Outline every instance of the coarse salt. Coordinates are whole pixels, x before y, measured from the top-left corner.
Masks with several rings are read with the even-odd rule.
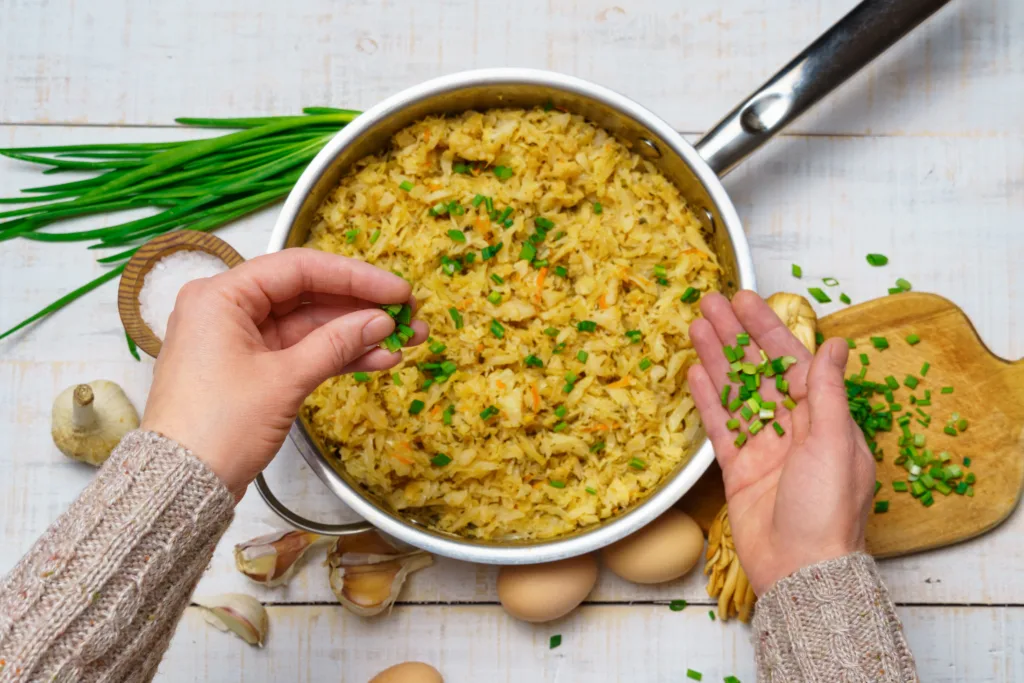
[[[178,293],[185,284],[196,279],[210,277],[227,270],[229,266],[216,256],[202,251],[185,249],[173,253],[158,260],[145,277],[139,295],[141,317],[153,333],[163,341],[166,335],[168,318],[173,310]]]

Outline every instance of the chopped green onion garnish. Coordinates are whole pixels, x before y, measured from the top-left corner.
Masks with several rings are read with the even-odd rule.
[[[585,320],[577,323],[577,330],[583,332],[592,332],[596,331],[597,323],[593,321]]]
[[[787,395],[782,404],[790,411],[794,410],[797,404],[792,398]]]
[[[554,649],[560,646],[562,641],[562,637],[559,633],[555,635],[551,636],[549,643],[549,649]]]
[[[368,373],[364,372],[354,372],[353,375],[353,379],[357,382],[366,382],[370,381],[371,377]]]
[[[796,264],[792,264],[791,268],[791,272],[794,277],[798,278],[802,278],[802,268]]]
[[[688,604],[686,600],[672,600],[669,604],[670,610],[676,612],[681,611],[686,608]]]
[[[394,384],[398,386],[404,386],[399,373],[397,372],[396,372],[392,374],[392,379]]]
[[[911,389],[915,389],[918,385],[919,381],[915,377],[911,375],[907,375],[903,382],[905,386]]]
[[[542,216],[538,216],[534,218],[534,224],[539,228],[545,231],[552,229],[555,225],[553,221]]]
[[[748,420],[748,421],[752,418],[754,413],[752,409],[748,405],[743,405],[740,410],[740,413],[744,420]]]
[[[349,230],[344,233],[346,240],[346,242],[350,244],[354,243],[357,238],[360,231],[357,229],[352,229],[354,230]]]
[[[964,466],[969,467],[971,464],[971,458],[969,457],[965,457],[964,456],[963,461]]]
[[[884,513],[888,511],[889,505],[889,501],[885,500],[881,500],[879,501],[875,501],[874,506],[874,513]]]
[[[407,192],[411,191],[414,187],[414,184],[410,181],[406,180],[399,184],[400,189]]]
[[[912,287],[911,283],[903,278],[896,279],[896,286],[903,291],[911,291]]]
[[[495,406],[491,405],[484,409],[480,414],[481,419],[486,420],[490,418],[499,414],[499,409]]]
[[[867,354],[861,353],[859,356],[861,364],[865,366],[866,366],[870,365],[870,361],[869,358]]]
[[[443,215],[448,212],[448,205],[443,202],[439,202],[432,206],[429,210],[430,215],[437,216]]]
[[[905,338],[906,342],[910,345],[915,345],[920,342],[920,337],[916,334],[910,334]]]
[[[665,277],[667,274],[667,270],[665,266],[660,264],[654,265],[654,275],[658,277]]]
[[[651,367],[653,363],[650,359],[645,357],[639,363],[639,368],[641,371],[645,371]]]
[[[645,469],[645,464],[643,460],[636,458],[632,458],[629,462],[629,466],[634,469],[641,470]]]
[[[966,418],[962,418],[957,421],[956,428],[961,432],[965,431],[968,427],[968,422]]]
[[[700,297],[700,291],[691,286],[686,289],[680,298],[681,302],[689,304],[695,303]]]
[[[536,367],[541,368],[545,366],[542,360],[536,356],[531,354],[525,358],[524,363],[527,367]]]
[[[555,415],[561,418],[565,417],[567,413],[567,407],[564,405],[560,405],[554,409]]]
[[[565,489],[565,483],[561,481],[555,480],[549,480],[548,482],[551,487],[559,489]]]
[[[566,267],[562,266],[556,266],[553,270],[554,274],[560,277],[564,278],[568,276],[568,271]]]
[[[408,413],[412,415],[418,414],[422,411],[426,404],[422,401],[417,399],[412,401],[408,409]]]
[[[580,350],[577,354],[577,360],[584,363],[586,362],[589,356],[588,352],[584,350]]]
[[[741,346],[745,346],[749,345],[750,341],[750,335],[747,333],[741,333],[736,335],[736,341],[737,345]]]
[[[512,177],[514,173],[512,169],[504,166],[496,166],[493,171],[496,177],[501,180],[505,180]]]
[[[715,621],[716,619],[715,614],[713,610],[709,610],[708,614],[711,621]]]
[[[488,260],[493,257],[497,255],[501,250],[503,246],[503,242],[499,242],[492,246],[488,246],[481,250],[481,260]]]
[[[434,341],[430,341],[429,348],[432,354],[438,354],[443,353],[446,349],[446,345],[440,342]]]
[[[692,669],[687,669],[686,676],[687,674],[687,678],[698,681],[702,681],[702,673],[699,672]]]
[[[563,386],[563,393],[567,394],[572,392],[575,386],[573,382],[569,382],[567,381]]]
[[[558,423],[553,427],[553,431],[558,432],[565,430],[568,426],[566,422],[563,421]]]
[[[452,418],[454,414],[455,408],[454,404],[450,404],[445,410],[442,416],[444,425],[452,425]]]
[[[785,433],[785,429],[776,421],[772,421],[772,427],[781,438]]]
[[[594,214],[600,215],[603,211],[603,208],[600,202],[594,202],[592,206]]]
[[[470,174],[470,168],[467,164],[460,162],[453,164],[452,168],[453,172],[460,174]]]
[[[505,208],[498,218],[498,222],[504,224],[509,218],[513,212],[513,208],[509,206]]]
[[[726,426],[728,430],[733,431],[739,429],[740,423],[738,419],[733,418],[726,421]]]
[[[532,261],[536,257],[537,253],[536,247],[531,242],[523,242],[518,259]]]
[[[729,399],[732,389],[732,385],[726,384],[723,388],[721,392],[720,400],[723,407],[729,405]]]
[[[743,446],[747,440],[747,434],[741,433],[735,438],[734,445],[738,448]]]
[[[550,337],[554,337],[558,336],[559,332],[556,328],[548,327],[542,332],[546,335]]]
[[[924,362],[922,366],[921,370],[919,374],[923,377],[926,376],[930,368],[930,363],[926,362]],[[926,392],[926,397],[927,395],[930,392]]]
[[[453,307],[449,309],[449,313],[455,325],[455,329],[462,329],[463,325],[463,317],[456,308]]]
[[[951,386],[945,386],[947,387],[942,387],[940,393],[945,394],[951,394],[954,392],[954,388]]]
[[[471,203],[474,208],[479,207],[479,205],[485,201],[485,197],[477,193]]]
[[[837,286],[840,282],[836,279],[831,277],[823,278],[823,283],[827,286]]]
[[[463,206],[457,201],[454,200],[448,203],[448,210],[452,215],[456,216],[460,216],[464,214],[465,210]]]
[[[734,399],[729,403],[728,408],[729,412],[734,412],[740,409],[745,399],[741,397]]]
[[[606,445],[604,441],[599,441],[591,445],[589,449],[591,453],[602,451]]]
[[[848,305],[851,304],[851,300],[849,296],[845,293],[841,293],[839,297],[840,301],[843,303]]]
[[[855,340],[848,338],[846,339],[848,346],[848,348],[852,349],[856,348],[856,344]]]
[[[749,425],[748,429],[751,435],[755,435],[761,431],[764,427],[764,423],[758,418]]]
[[[590,487],[586,487],[585,491],[589,494],[591,495],[595,495],[598,493],[597,492],[594,488]]]
[[[496,320],[492,320],[490,324],[490,331],[495,337],[500,339],[504,337],[505,333],[504,327],[502,326],[500,322]]]
[[[813,287],[808,289],[808,291],[814,299],[820,303],[827,303],[831,302],[831,298],[822,290],[819,288]]]
[[[883,350],[889,347],[889,343],[885,337],[871,337],[870,340],[874,347],[879,350]]]
[[[879,254],[867,254],[866,258],[868,263],[873,266],[883,266],[888,263],[888,259],[885,255]]]
[[[906,482],[902,481],[893,481],[892,486],[893,490],[897,492],[905,492],[908,490],[908,486]]]
[[[499,285],[504,284],[504,279],[502,278],[497,274],[493,272],[490,276],[490,278],[494,283]]]
[[[490,302],[495,305],[501,304],[502,297],[501,292],[493,291],[488,294],[487,299]]]
[[[466,236],[462,231],[453,229],[447,231],[448,236],[454,241],[458,243],[466,243]]]

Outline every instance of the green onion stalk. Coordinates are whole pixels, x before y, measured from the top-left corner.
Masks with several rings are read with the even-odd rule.
[[[247,118],[180,118],[175,121],[185,126],[238,129],[213,138],[178,142],[98,144],[0,149],[1,156],[50,167],[42,173],[86,172],[96,174],[91,178],[23,189],[18,197],[0,198],[0,209],[5,205],[23,205],[0,211],[0,242],[17,238],[48,242],[90,241],[89,250],[115,250],[96,261],[112,268],[1,333],[0,340],[53,313],[121,274],[127,261],[143,243],[163,233],[180,229],[212,231],[276,202],[286,196],[306,166],[329,140],[358,115],[359,111],[322,107],[304,108],[303,115]],[[72,231],[54,230],[65,221],[88,216],[149,208],[154,214],[103,228]]]

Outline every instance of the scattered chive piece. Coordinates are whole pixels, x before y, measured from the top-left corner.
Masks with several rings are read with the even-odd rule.
[[[713,610],[709,610],[708,614],[711,621],[715,621],[716,619],[715,614]]]
[[[381,229],[377,229],[370,235],[369,241],[371,245],[376,243],[379,238],[381,234]]]
[[[870,365],[870,361],[868,355],[863,353],[862,352],[859,356],[862,365],[866,366]]]
[[[837,286],[840,282],[835,278],[831,277],[827,277],[822,280],[825,285],[830,287]]]
[[[589,451],[593,453],[602,451],[606,445],[604,441],[598,441],[590,446]]]
[[[532,261],[536,257],[537,251],[535,246],[530,242],[528,241],[523,243],[518,259]]]
[[[875,501],[874,506],[874,513],[884,513],[888,511],[889,507],[889,501],[885,500],[881,500],[879,501]]]
[[[396,372],[392,374],[392,379],[394,384],[398,386],[403,386],[403,382],[402,381],[399,373],[397,372]]]
[[[346,241],[349,245],[350,244],[354,243],[358,236],[360,231],[357,229],[352,229],[354,230],[349,230],[344,232]]]
[[[845,304],[848,305],[852,303],[850,297],[846,294],[845,293],[841,293],[839,297],[840,301]]]
[[[590,487],[586,487],[585,491],[589,494],[591,495],[595,495],[598,493],[597,492],[594,488]]]
[[[498,320],[492,320],[490,324],[490,330],[493,335],[497,338],[502,339],[505,334],[504,328]]]
[[[831,298],[822,290],[819,288],[813,287],[808,289],[808,291],[813,298],[820,303],[827,303],[831,302]]]
[[[484,197],[484,205],[486,210],[488,214],[492,214],[494,211],[493,205],[493,201],[491,197]]]
[[[481,419],[486,420],[490,418],[499,414],[499,409],[495,406],[491,405],[484,409],[480,414]]]
[[[735,438],[734,445],[738,448],[743,446],[747,440],[747,434],[741,433]]]
[[[737,335],[736,340],[737,345],[741,346],[745,346],[749,345],[750,341],[750,337],[748,333],[741,333]]]
[[[456,308],[453,307],[449,309],[450,315],[455,325],[455,329],[462,329],[463,325],[463,317]]]
[[[903,290],[898,287],[892,287],[887,290],[888,294],[892,295],[897,294],[903,293],[904,290]]]
[[[500,305],[502,298],[501,292],[493,291],[488,294],[487,299],[490,302],[495,305]]]
[[[407,192],[411,191],[414,187],[414,184],[410,181],[406,180],[399,184],[400,189]]]
[[[581,332],[592,332],[596,331],[597,325],[596,321],[584,320],[577,323],[577,330]]]
[[[903,291],[911,291],[912,287],[911,283],[903,278],[896,279],[896,286]]]
[[[924,362],[922,366],[921,370],[919,374],[923,377],[926,376],[930,368],[930,363],[928,362]]]
[[[797,405],[793,399],[787,395],[783,402],[783,404],[787,409],[791,411],[795,409]]]
[[[549,480],[548,483],[551,487],[559,489],[565,489],[565,483],[561,481],[555,480]]]
[[[371,378],[369,374],[365,372],[354,372],[353,375],[354,380],[361,383],[370,381]]]
[[[568,271],[566,267],[562,266],[556,266],[554,269],[555,276],[556,275],[564,278],[568,276]]]
[[[870,340],[872,344],[875,348],[879,350],[883,350],[889,347],[889,343],[885,337],[871,337]]]
[[[728,676],[723,679],[724,683],[743,683],[736,677],[732,675]]]
[[[942,387],[940,393],[945,394],[951,394],[954,392],[954,388],[951,386],[945,386],[947,387]]]
[[[497,255],[501,250],[503,246],[503,242],[499,242],[492,246],[488,246],[481,250],[481,260],[488,260],[493,257]]]
[[[731,412],[734,412],[740,409],[743,404],[745,399],[741,398],[736,398],[731,401],[728,406],[728,410]]]
[[[893,481],[892,484],[893,490],[897,492],[907,492],[908,486],[906,482],[902,481]]]
[[[562,641],[562,637],[559,633],[555,635],[551,636],[549,643],[549,649],[554,649],[560,646]]]
[[[968,427],[968,422],[966,418],[962,418],[957,421],[956,428],[961,432],[965,431]]]
[[[889,389],[894,390],[899,389],[899,384],[898,380],[894,377],[890,375],[885,378],[885,382]]]
[[[557,337],[559,333],[557,329],[552,327],[548,327],[542,332],[546,335],[550,337]]]
[[[686,600],[677,599],[679,600],[672,600],[669,604],[670,610],[676,612],[681,611],[687,607],[688,603]]]
[[[512,177],[514,173],[512,169],[504,166],[496,166],[493,170],[494,174],[497,178],[501,180],[505,180]]]
[[[879,266],[883,266],[887,264],[888,260],[887,256],[880,254],[872,254],[868,253],[866,258],[869,265],[878,267]]]
[[[682,295],[680,299],[681,302],[691,304],[696,302],[700,297],[700,291],[691,286],[686,289]]]
[[[971,464],[971,458],[969,457],[965,457],[964,456],[963,461],[964,466],[969,467]]]
[[[577,354],[577,361],[585,363],[589,356],[588,352],[584,350],[580,350]]]
[[[849,348],[852,349],[856,348],[856,344],[855,340],[848,338],[846,340]]]
[[[438,341],[428,340],[430,341],[429,348],[432,354],[439,354],[443,353],[446,349],[446,345]]]
[[[455,242],[460,243],[466,243],[466,237],[464,233],[459,230],[452,229],[447,231],[448,236]]]
[[[905,386],[911,389],[915,389],[918,385],[919,381],[915,377],[911,375],[907,375],[903,382]]]
[[[448,465],[452,461],[451,457],[443,453],[439,453],[431,458],[431,463],[436,466],[441,467]]]
[[[567,407],[564,405],[559,405],[554,411],[557,417],[564,418],[567,413]]]
[[[758,418],[749,425],[748,429],[751,435],[755,435],[761,431],[764,427],[764,423]]]
[[[504,279],[502,278],[497,274],[493,272],[490,276],[490,278],[494,283],[499,285],[504,284]]]
[[[875,483],[874,491],[873,495],[877,494],[879,490],[880,490],[882,486],[880,482],[876,480]]]
[[[738,419],[733,418],[726,421],[726,426],[728,430],[733,431],[739,429],[740,423]]]
[[[645,357],[639,363],[639,368],[641,371],[645,371],[651,367],[653,363],[650,359]]]
[[[952,426],[947,425],[944,429],[943,431],[948,435],[952,436],[956,436],[958,434],[957,433],[956,429]]]
[[[639,343],[642,339],[642,332],[639,330],[629,330],[624,334],[630,339],[631,343]]]
[[[791,272],[794,277],[798,278],[802,278],[802,268],[796,264],[792,264],[791,268]]]
[[[743,405],[740,410],[740,413],[744,420],[750,420],[753,416],[753,412],[751,408],[747,405]]]
[[[629,463],[629,466],[634,469],[641,470],[645,469],[645,462],[637,458],[632,458]]]
[[[910,334],[905,338],[906,342],[910,345],[915,345],[920,342],[920,337],[916,334]]]
[[[692,669],[687,669],[686,676],[687,674],[687,678],[698,681],[702,681],[702,673],[699,672]]]
[[[408,413],[412,415],[417,415],[422,411],[425,406],[424,402],[418,399],[412,401],[408,409]]]
[[[731,393],[732,386],[728,384],[723,387],[720,398],[721,400],[721,405],[724,407],[729,404],[729,397]]]
[[[480,207],[478,206],[485,201],[485,197],[477,193],[471,203],[474,208]]]
[[[780,438],[785,434],[785,431],[781,424],[774,420],[771,425]]]
[[[568,426],[566,422],[563,421],[558,423],[553,427],[553,431],[558,432],[565,430]]]

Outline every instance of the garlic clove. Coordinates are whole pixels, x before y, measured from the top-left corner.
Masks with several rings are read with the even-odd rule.
[[[192,598],[203,611],[204,620],[222,631],[230,631],[251,645],[262,647],[269,627],[269,619],[268,614],[262,604],[254,598],[245,594],[231,593],[204,598]]]
[[[328,538],[315,533],[298,530],[276,532],[251,539],[235,546],[234,553],[236,568],[250,579],[267,587],[275,587],[287,583],[295,572],[302,558],[314,545]]]
[[[355,614],[366,617],[379,614],[390,608],[399,596],[403,585],[410,574],[433,564],[433,556],[422,551],[401,551],[375,530],[352,536],[339,537],[328,554],[329,580],[332,591],[340,603]]]
[[[709,576],[706,589],[709,596],[718,599],[718,616],[723,621],[737,615],[746,624],[752,616],[756,597],[736,553],[732,533],[727,506],[723,506],[709,528],[708,548],[704,573]]]
[[[139,427],[139,418],[136,410],[118,384],[104,380],[94,380],[86,384],[81,384],[66,388],[54,401],[51,414],[51,435],[55,444],[63,454],[73,459],[98,467],[106,460],[125,434]]]
[[[816,352],[817,317],[813,308],[807,299],[800,295],[782,292],[770,295],[766,301],[772,309],[785,325],[812,354]]]

